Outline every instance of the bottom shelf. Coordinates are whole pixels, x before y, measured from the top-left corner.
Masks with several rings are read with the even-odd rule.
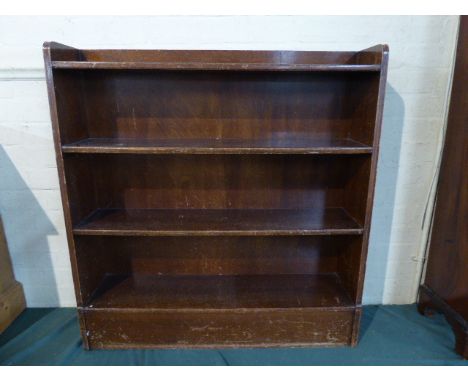
[[[260,275],[238,276],[152,276],[112,277],[107,279],[88,306],[79,309],[85,346],[92,349],[114,348],[237,347],[320,346],[353,345],[355,341],[360,309],[353,304],[336,274],[316,275]]]
[[[138,275],[128,276],[108,276],[97,291],[89,307],[98,308],[133,308],[156,309],[228,309],[251,308],[299,308],[322,307],[348,307],[354,305],[335,273],[330,274],[306,275],[250,275],[228,276],[198,275],[190,276],[185,275],[179,276]]]

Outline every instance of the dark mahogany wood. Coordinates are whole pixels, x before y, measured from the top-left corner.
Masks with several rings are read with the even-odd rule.
[[[367,155],[342,156],[338,155],[154,155],[91,155],[70,154],[65,156],[65,164],[69,170],[66,175],[68,191],[72,199],[70,206],[74,226],[78,225],[99,209],[139,210],[168,209],[233,209],[237,210],[254,209],[278,209],[283,210],[312,209],[314,215],[327,217],[326,208],[342,208],[359,225],[363,225],[366,209],[365,200],[368,184],[361,182],[369,177],[371,157]],[[362,197],[351,197],[356,194]]]
[[[459,37],[446,134],[438,184],[426,273],[424,282],[420,290],[420,297],[419,306],[422,313],[431,308],[443,312],[452,326],[456,337],[456,351],[468,360],[468,129],[468,16],[461,16]]]
[[[203,51],[125,50],[77,50],[75,55],[66,56],[59,54],[52,57],[51,67],[66,69],[143,69],[154,70],[212,70],[283,71],[297,70],[302,71],[381,71],[382,58],[379,54],[380,46],[373,50],[360,52],[308,52],[286,51]]]
[[[377,99],[369,95],[378,91],[379,72],[336,73],[332,72],[291,72],[185,71],[97,70],[93,71],[69,70],[54,70],[56,91],[62,90],[73,97],[57,97],[58,107],[67,111],[62,117],[68,128],[60,133],[64,147],[73,146],[87,140],[122,141],[138,142],[148,140],[147,144],[158,142],[180,146],[185,139],[190,146],[206,142],[207,147],[218,141],[226,145],[249,141],[243,151],[258,144],[268,147],[278,148],[301,145],[344,148],[354,141],[366,146],[373,146],[373,130],[372,115],[375,111]]]
[[[389,47],[380,45],[358,52],[82,50],[47,42],[44,49],[51,113],[64,210],[83,341],[86,348],[112,348],[355,345],[358,337],[362,290],[373,198]]]
[[[92,235],[94,236],[75,236],[76,249],[79,259],[82,294],[87,306],[90,302],[91,297],[107,274],[126,275],[131,270],[134,275],[268,275],[303,274],[316,275],[338,273],[346,290],[350,291],[350,283],[344,261],[360,246],[362,235],[292,236],[165,236],[149,237]]]
[[[363,144],[351,139],[315,138],[310,136],[288,137],[280,137],[269,139],[158,139],[95,138],[89,138],[73,143],[62,146],[62,152],[67,153],[89,153],[116,154],[120,153],[135,154],[361,154],[372,153],[372,147]]]
[[[89,307],[94,308],[149,308],[197,309],[284,308],[323,307],[354,307],[353,303],[340,283],[338,276],[334,274],[308,275],[295,274],[288,275],[207,275],[173,275],[169,276],[149,275],[134,275],[123,279],[119,276],[109,277],[103,281],[101,288],[97,290],[96,295]]]
[[[99,209],[79,224],[73,230],[75,234],[84,235],[117,235],[140,236],[245,236],[304,235],[335,235],[362,234],[362,228],[342,208],[329,208],[322,211],[311,209],[243,209],[140,209],[125,210],[115,209]]]
[[[101,309],[79,308],[80,314],[86,322],[89,332],[86,337],[91,349],[165,348],[197,348],[268,347],[339,346],[348,343],[353,330],[353,323],[358,313],[348,308],[329,308],[325,309],[315,308],[247,309],[164,309],[160,310],[148,309]]]
[[[102,61],[98,62],[92,61],[56,61],[52,63],[53,68],[68,69],[109,69],[120,70],[125,69],[146,70],[228,70],[251,71],[380,71],[381,66],[377,64],[296,64],[279,64],[257,63],[204,63],[202,64],[194,62],[170,62],[166,63],[154,62],[110,62]]]

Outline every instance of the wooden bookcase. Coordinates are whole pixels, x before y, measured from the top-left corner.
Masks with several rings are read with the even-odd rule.
[[[373,199],[388,56],[388,46],[380,45],[358,52],[95,50],[79,50],[56,43],[43,44],[51,113],[65,218],[83,342],[86,348],[356,345],[358,336],[364,275]]]

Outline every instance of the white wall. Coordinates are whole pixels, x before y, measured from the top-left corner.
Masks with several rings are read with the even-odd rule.
[[[3,217],[16,276],[24,284],[28,306],[73,306],[75,302],[62,213],[44,76],[41,46],[43,41],[53,40],[80,48],[242,49],[327,50],[358,50],[380,43],[388,43],[390,47],[390,61],[379,167],[364,299],[366,303],[411,303],[415,301],[425,240],[423,217],[440,149],[458,22],[458,17],[385,17],[128,17],[80,17],[0,18],[0,211]]]

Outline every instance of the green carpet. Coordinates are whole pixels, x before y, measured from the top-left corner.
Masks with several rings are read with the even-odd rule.
[[[463,359],[454,352],[454,336],[443,316],[439,315],[429,318],[419,315],[414,304],[401,306],[365,306],[362,322],[360,344],[355,348],[282,348],[260,349],[194,350],[138,350],[86,351],[82,349],[76,313],[74,309],[63,308],[51,309],[27,309],[0,337],[0,365],[468,365]]]

